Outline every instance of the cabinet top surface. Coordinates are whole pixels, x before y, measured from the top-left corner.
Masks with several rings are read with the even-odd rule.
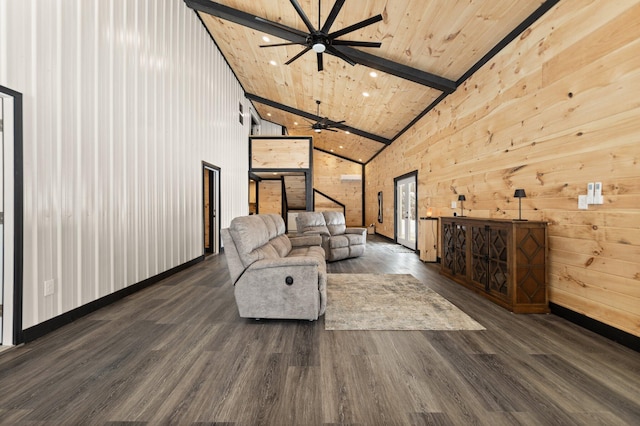
[[[504,224],[509,223],[527,225],[525,224],[546,225],[549,223],[545,221],[525,220],[510,219],[488,218],[475,217],[461,216],[444,216],[440,219],[449,221],[462,222],[464,221],[469,222],[490,222]]]

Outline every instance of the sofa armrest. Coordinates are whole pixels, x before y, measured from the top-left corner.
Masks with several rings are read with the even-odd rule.
[[[291,243],[292,247],[319,246],[321,246],[322,242],[322,237],[318,234],[306,234],[308,235],[288,236]]]
[[[346,228],[345,233],[348,234],[361,234],[364,236],[366,235],[367,231],[367,229],[365,228]]]

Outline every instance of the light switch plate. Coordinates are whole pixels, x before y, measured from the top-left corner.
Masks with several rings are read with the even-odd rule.
[[[600,182],[595,182],[594,193],[594,198],[593,203],[596,204],[603,204],[602,187],[602,183]]]
[[[587,204],[594,204],[594,188],[595,184],[592,182],[593,183],[588,183],[587,188],[587,196],[586,194],[587,200]]]
[[[578,209],[584,210],[588,210],[587,195],[579,195],[578,198]]]

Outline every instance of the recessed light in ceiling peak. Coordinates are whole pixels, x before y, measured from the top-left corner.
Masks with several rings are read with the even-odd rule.
[[[351,133],[347,130],[346,132],[345,130],[345,134],[349,134]]]
[[[262,39],[264,42],[270,42],[270,38],[266,36],[263,36]]]
[[[274,60],[270,60],[269,63],[274,66],[278,65],[276,64],[278,63]]]
[[[364,97],[368,97],[371,95],[367,92],[362,92],[362,94]]]
[[[376,78],[378,75],[375,71],[371,71],[369,74],[372,78]]]

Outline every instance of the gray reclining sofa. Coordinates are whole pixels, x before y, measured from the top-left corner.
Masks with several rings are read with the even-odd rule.
[[[221,230],[225,254],[234,289],[235,300],[241,317],[245,318],[302,319],[315,320],[325,312],[326,302],[326,283],[327,277],[324,251],[321,246],[321,238],[316,235],[293,237],[285,236],[285,223],[280,215],[270,214],[261,214],[234,218],[229,227]]]
[[[324,212],[301,212],[296,217],[296,225],[298,235],[312,235],[317,234],[322,236],[322,246],[325,252],[325,257],[327,261],[334,261],[349,258],[358,257],[364,254],[366,246],[366,240],[367,232],[366,228],[352,227],[346,227],[345,215],[341,212],[328,211]]]

